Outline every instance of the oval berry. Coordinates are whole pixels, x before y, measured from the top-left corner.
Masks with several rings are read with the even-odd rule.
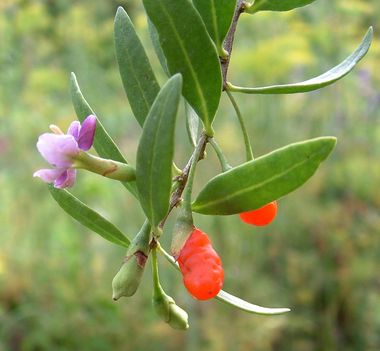
[[[178,261],[183,277],[184,285],[192,296],[200,300],[205,300],[213,298],[218,294],[222,287],[224,279],[224,274],[221,259],[213,248],[207,235],[200,230],[195,228],[186,242],[179,255]]]
[[[264,226],[268,224],[273,221],[276,216],[277,212],[277,203],[278,202],[274,201],[258,209],[242,213],[240,213],[240,217],[242,221],[248,224],[254,225],[257,226]]]

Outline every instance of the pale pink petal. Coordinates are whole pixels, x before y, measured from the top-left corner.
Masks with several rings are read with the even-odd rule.
[[[89,115],[83,122],[81,126],[80,133],[79,131],[78,144],[79,148],[85,151],[89,150],[92,146],[93,144],[96,127],[96,116],[92,115]]]
[[[37,145],[38,150],[48,163],[58,168],[65,168],[70,167],[72,163],[72,159],[75,155],[79,153],[78,145],[76,141],[72,135],[58,135],[50,133],[45,133],[40,136]]]
[[[44,182],[48,183],[52,183],[63,174],[66,170],[67,169],[40,169],[33,174],[33,177],[37,177],[41,178]]]
[[[80,129],[81,129],[81,126],[79,121],[73,121],[70,125],[67,132],[68,135],[72,135],[76,141],[78,141]]]
[[[62,189],[67,187],[71,187],[74,185],[76,178],[76,170],[74,169],[66,169],[61,175],[54,183],[54,187]]]

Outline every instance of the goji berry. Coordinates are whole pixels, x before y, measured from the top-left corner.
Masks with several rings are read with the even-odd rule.
[[[179,255],[178,261],[183,277],[184,284],[191,295],[200,300],[205,300],[213,298],[218,294],[222,287],[224,279],[224,273],[220,257],[213,248],[207,235],[197,228],[195,228],[186,242]]]
[[[243,222],[257,226],[264,226],[268,224],[273,221],[277,213],[277,203],[278,202],[274,201],[258,209],[242,213],[240,213],[240,217]]]

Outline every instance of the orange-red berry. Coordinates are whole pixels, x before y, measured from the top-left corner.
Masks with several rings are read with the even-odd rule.
[[[264,226],[268,224],[273,221],[277,213],[277,203],[278,202],[274,201],[258,209],[242,213],[240,213],[240,217],[243,222],[253,225],[258,226]]]
[[[218,294],[222,287],[224,279],[224,273],[220,257],[213,248],[207,235],[200,230],[195,228],[186,242],[179,255],[178,261],[183,277],[184,285],[192,296],[200,300],[205,300],[213,298]]]

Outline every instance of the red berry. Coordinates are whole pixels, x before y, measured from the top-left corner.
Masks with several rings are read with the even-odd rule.
[[[218,294],[222,287],[224,279],[224,273],[220,257],[213,248],[207,235],[200,230],[195,228],[186,242],[179,255],[178,261],[183,277],[184,284],[191,295],[200,300],[205,300],[213,298]]]
[[[240,213],[240,217],[243,222],[254,225],[259,226],[264,226],[268,224],[273,221],[277,213],[277,203],[278,202],[274,201],[258,209],[254,210],[248,212]]]

